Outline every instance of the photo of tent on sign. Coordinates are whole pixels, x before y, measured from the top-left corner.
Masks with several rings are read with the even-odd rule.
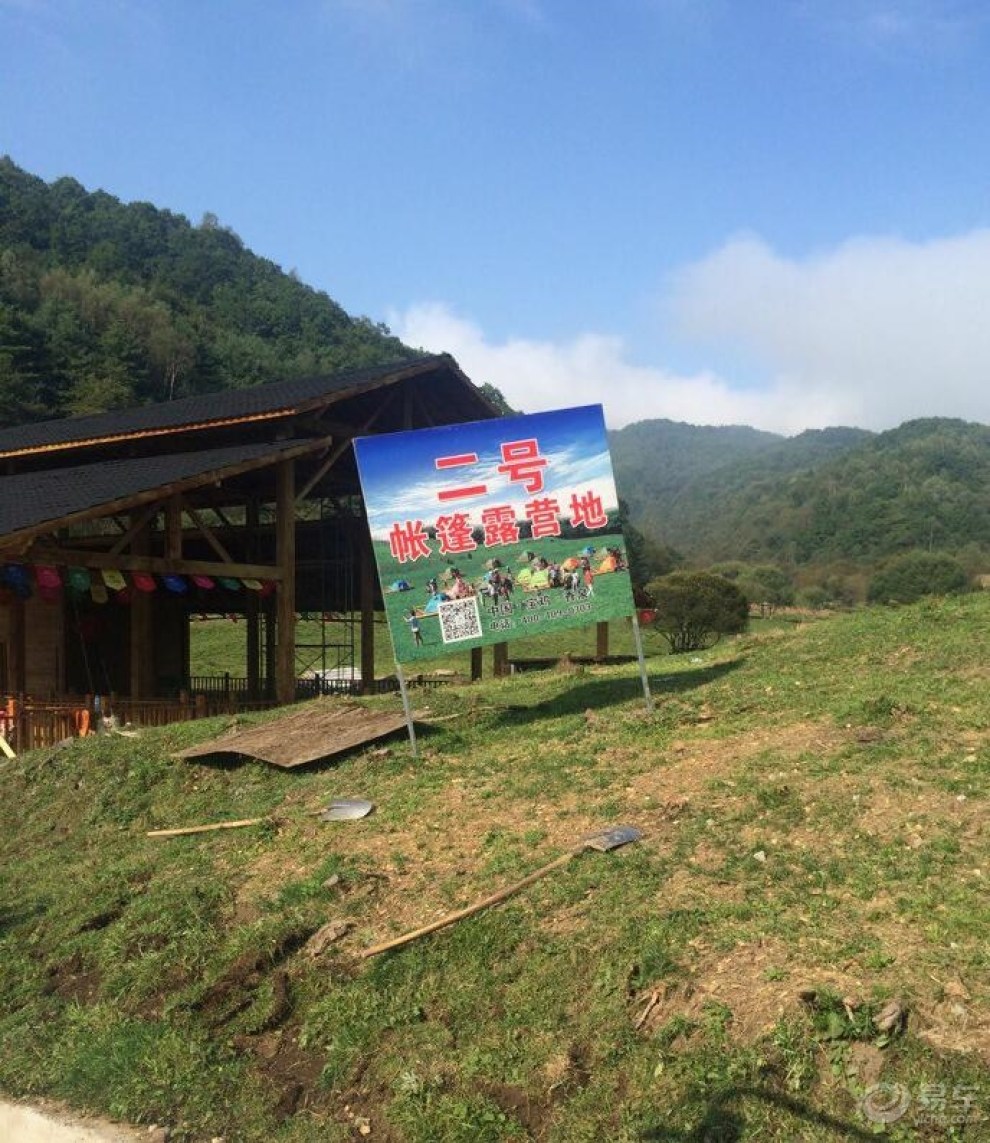
[[[550,628],[583,626],[634,614],[634,606],[602,407],[598,405],[355,439],[354,447],[396,662],[402,663],[546,632]]]

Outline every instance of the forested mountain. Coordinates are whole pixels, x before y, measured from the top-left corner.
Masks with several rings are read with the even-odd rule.
[[[368,318],[353,319],[334,301],[246,249],[239,238],[209,215],[196,227],[184,217],[145,203],[124,204],[103,191],[89,192],[70,177],[47,184],[0,156],[0,424],[97,411],[289,377],[382,363],[413,356],[413,351]]]
[[[702,427],[660,419],[637,422],[608,434],[617,482],[626,488],[625,495],[636,512],[645,519],[650,506],[658,497],[665,498],[675,495],[696,479],[737,463],[749,457],[763,455],[769,447],[785,439],[774,434],[743,426]]]
[[[382,325],[348,315],[336,302],[245,248],[237,236],[209,215],[198,224],[147,203],[124,204],[104,191],[89,192],[69,177],[47,184],[0,157],[0,425],[96,411],[297,376],[399,360],[415,355]],[[695,565],[731,560],[775,563],[794,570],[842,565],[874,566],[893,554],[915,549],[965,554],[971,567],[990,559],[990,428],[953,419],[916,420],[881,435],[847,427],[808,432],[790,439],[742,426],[701,427],[660,420],[642,421],[610,434],[616,481],[631,523],[641,531],[658,570],[679,553]],[[482,384],[489,398],[505,405],[498,390]]]
[[[920,550],[968,554],[970,564],[990,554],[990,427],[951,419],[934,418],[911,421],[883,434],[844,428],[807,432],[790,439],[764,434],[757,440],[749,430],[702,428],[665,422],[641,422],[611,435],[618,490],[627,501],[630,520],[650,538],[673,546],[695,564],[732,560],[776,563],[790,567],[854,562],[868,568],[901,551]],[[671,459],[694,447],[697,451],[688,477],[683,479]]]

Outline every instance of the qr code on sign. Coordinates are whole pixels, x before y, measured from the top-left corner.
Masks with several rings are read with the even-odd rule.
[[[460,599],[441,602],[438,608],[441,630],[441,637],[444,644],[481,637],[483,633],[477,599],[475,596]]]

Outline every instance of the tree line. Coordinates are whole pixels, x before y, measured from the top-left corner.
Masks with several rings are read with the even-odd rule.
[[[335,301],[245,248],[236,234],[209,214],[196,226],[184,217],[145,203],[125,204],[103,191],[89,192],[71,177],[45,184],[4,157],[0,159],[0,425],[100,411],[292,377],[402,360],[415,352],[370,318],[351,318]]]
[[[350,317],[339,304],[253,252],[212,214],[197,223],[147,203],[123,203],[105,191],[90,192],[68,176],[47,184],[2,156],[0,163],[0,425],[108,410],[287,378],[408,359],[417,353],[368,317]],[[920,583],[947,584],[985,570],[990,546],[990,427],[936,418],[910,422],[885,434],[838,427],[785,438],[743,426],[707,427],[646,420],[609,435],[633,580],[639,587],[677,571],[709,571],[736,586],[750,603],[765,610],[796,603],[817,606],[902,597]],[[480,388],[505,413],[513,412],[494,385]],[[952,560],[951,575],[934,557]]]
[[[802,434],[796,438],[739,437],[740,430],[681,426],[668,422],[644,422],[612,434],[611,445],[619,493],[627,500],[629,520],[654,543],[676,549],[685,564],[699,568],[738,561],[750,565],[774,565],[785,570],[797,588],[816,585],[831,598],[864,597],[872,575],[892,560],[916,552],[946,555],[960,562],[969,574],[986,571],[990,556],[990,430],[989,426],[946,418],[913,420],[883,434],[843,428]],[[675,459],[686,441],[699,446],[679,470]]]

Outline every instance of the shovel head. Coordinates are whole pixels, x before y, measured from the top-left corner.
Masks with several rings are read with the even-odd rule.
[[[325,821],[334,821],[358,819],[366,816],[375,809],[373,803],[363,799],[352,798],[354,799],[343,798],[332,801],[318,816]]]
[[[581,849],[593,849],[600,852],[605,852],[610,850],[638,840],[642,837],[642,832],[634,826],[620,825],[589,835],[582,839]]]

